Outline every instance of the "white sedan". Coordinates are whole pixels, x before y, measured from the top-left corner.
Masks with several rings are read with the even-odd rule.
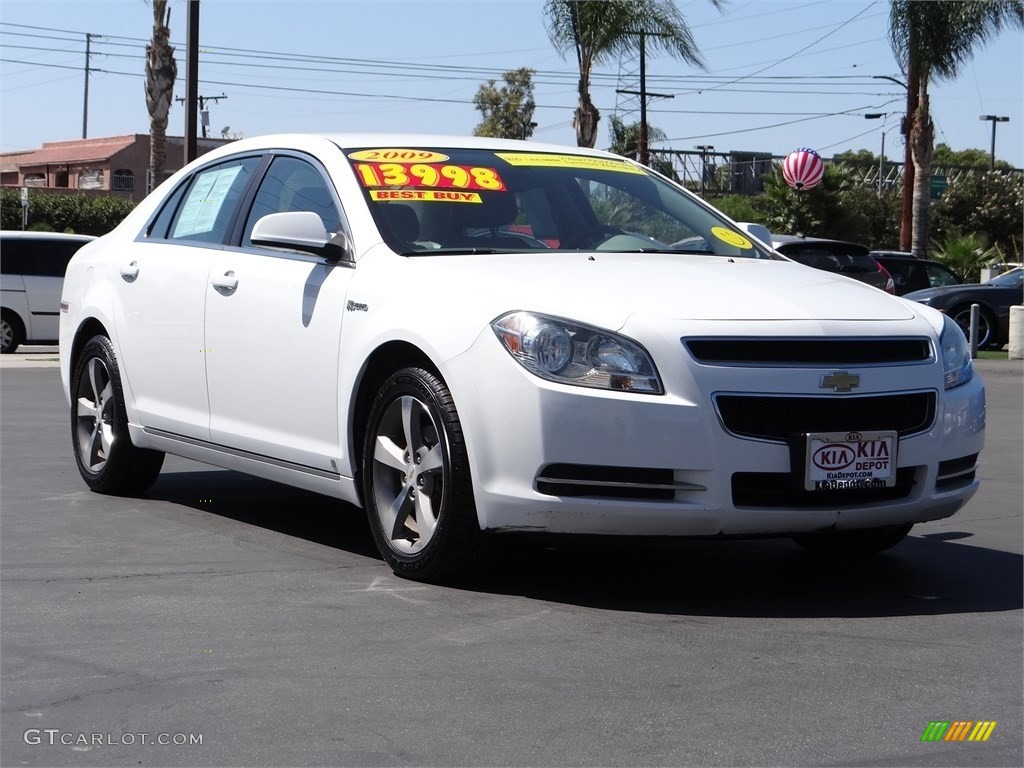
[[[897,544],[915,523],[952,516],[975,492],[985,424],[985,394],[960,327],[938,312],[863,284],[794,263],[747,237],[736,223],[669,180],[623,157],[592,150],[493,139],[412,135],[274,135],[231,143],[186,166],[141,203],[114,231],[78,251],[67,272],[61,306],[61,371],[78,469],[89,488],[102,493],[141,493],[157,479],[165,452],[320,492],[364,508],[381,554],[398,575],[443,580],[476,564],[499,534],[517,532],[665,536],[790,536],[809,549],[871,553]]]

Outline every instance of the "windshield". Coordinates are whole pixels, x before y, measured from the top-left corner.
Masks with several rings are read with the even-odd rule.
[[[1024,269],[1018,268],[997,276],[987,281],[987,284],[992,285],[1006,287],[1015,287],[1021,285],[1024,280]]]
[[[426,149],[365,148],[345,150],[376,223],[388,247],[404,255],[496,252],[536,250],[696,253],[749,258],[773,258],[734,226],[673,185],[625,160],[571,154],[448,148]]]

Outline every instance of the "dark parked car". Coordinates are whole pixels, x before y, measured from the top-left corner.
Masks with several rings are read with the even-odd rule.
[[[869,249],[865,246],[855,243],[821,238],[780,235],[772,235],[772,244],[775,250],[789,258],[808,266],[850,277],[895,295],[895,289],[892,277],[882,266],[869,255]]]
[[[893,280],[896,294],[901,296],[911,292],[931,288],[958,285],[962,283],[961,279],[942,263],[926,259],[915,258],[908,253],[885,251],[873,251],[869,254],[889,272]]]
[[[978,341],[979,348],[993,347],[1000,348],[1008,342],[1010,306],[1024,304],[1024,269],[1017,268],[980,284],[968,284],[931,288],[906,294],[905,298],[923,303],[946,313],[964,329],[965,334],[969,334],[971,304],[979,304],[979,318]]]

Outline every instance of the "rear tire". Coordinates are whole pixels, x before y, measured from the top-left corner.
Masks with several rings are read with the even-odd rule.
[[[14,353],[19,346],[25,341],[25,333],[20,320],[11,312],[5,310],[0,316],[0,354],[9,354]]]
[[[409,367],[396,372],[385,381],[372,404],[365,435],[362,463],[363,494],[371,531],[381,555],[397,575],[417,580],[441,581],[466,572],[477,563],[481,536],[476,512],[467,451],[457,410],[447,386],[434,374],[422,368]]]
[[[909,523],[907,524],[872,528],[802,534],[795,535],[791,538],[799,545],[808,551],[817,554],[829,555],[860,556],[870,555],[889,549],[903,540],[914,525]]]
[[[95,336],[85,346],[75,366],[71,382],[71,436],[77,467],[84,481],[94,492],[116,495],[136,495],[145,491],[157,480],[164,458],[163,452],[137,448],[131,441],[116,357],[110,340],[104,336]]]

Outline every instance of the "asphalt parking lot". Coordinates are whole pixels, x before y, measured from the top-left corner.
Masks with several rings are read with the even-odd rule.
[[[0,366],[0,765],[693,766],[833,765],[882,766],[1020,766],[1024,760],[1022,577],[1022,367],[1019,361],[978,361],[988,385],[989,425],[978,496],[954,518],[919,526],[891,553],[860,562],[817,560],[787,541],[512,545],[490,573],[471,583],[441,588],[399,580],[377,557],[364,517],[334,500],[172,457],[146,499],[104,497],[88,492],[75,471],[68,434],[68,417],[51,351],[28,349]],[[997,721],[987,742],[922,742],[931,721]]]

